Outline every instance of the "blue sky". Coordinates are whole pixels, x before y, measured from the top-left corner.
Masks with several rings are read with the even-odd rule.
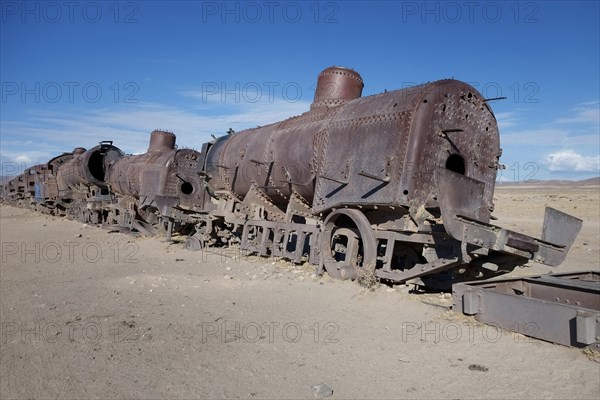
[[[599,101],[600,79],[600,2],[486,1],[431,2],[413,1],[360,2],[270,1],[260,2],[185,1],[179,2],[145,1],[119,2],[111,1],[43,2],[1,1],[1,77],[0,154],[3,174],[19,170],[78,146],[91,147],[101,140],[111,140],[127,153],[140,153],[146,149],[150,130],[160,128],[175,131],[179,146],[196,148],[215,135],[274,122],[307,111],[312,100],[317,73],[330,65],[344,65],[359,71],[365,82],[363,96],[451,77],[471,83],[487,97],[509,97],[491,104],[499,122],[504,165],[500,180],[547,179],[582,179],[599,175],[600,153]]]

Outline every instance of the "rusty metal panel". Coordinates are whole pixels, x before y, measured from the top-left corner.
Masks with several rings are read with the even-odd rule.
[[[419,205],[427,202],[430,207],[436,205],[432,198],[435,193],[435,174],[437,168],[445,168],[481,182],[485,184],[482,200],[482,211],[490,212],[493,204],[493,192],[496,178],[497,162],[500,155],[498,126],[493,114],[485,103],[482,95],[469,85],[455,80],[442,80],[424,86],[422,96],[417,99],[408,142],[407,155],[400,189],[404,195],[403,202]]]
[[[147,157],[145,153],[141,155],[123,157],[112,165],[109,172],[107,181],[111,190],[117,193],[137,196],[140,191],[140,169],[139,164],[143,165]]]
[[[152,196],[165,192],[172,194],[176,194],[176,181],[180,181],[173,175],[173,180],[169,179],[168,168],[175,156],[176,152],[175,150],[166,149],[161,151],[156,151],[150,152],[140,155],[136,163],[137,173],[139,176],[140,183],[139,196]]]
[[[473,315],[478,321],[540,339],[569,346],[582,347],[593,345],[599,348],[600,336],[600,273],[595,271],[558,274],[462,283],[453,285],[453,311]]]
[[[338,113],[327,126],[325,144],[317,178],[317,184],[313,212],[319,213],[341,205],[390,205],[397,204],[397,195],[404,154],[404,139],[408,133],[410,114],[405,103],[401,100],[406,95],[399,91],[355,100],[344,105]]]
[[[314,110],[278,123],[239,132],[226,138],[225,143],[218,142],[209,150],[208,159],[207,172],[210,176],[210,185],[214,191],[223,190],[229,191],[241,199],[251,190],[252,185],[256,185],[274,203],[284,209],[291,195],[294,190],[306,199],[312,200],[314,191],[314,181],[316,174],[316,167],[314,163],[315,146],[317,142],[315,138],[324,128],[327,121],[336,111],[326,108]]]
[[[437,182],[438,192],[437,199],[441,208],[450,215],[461,215],[484,222],[489,222],[489,211],[483,206],[485,186],[485,183],[443,168],[439,168],[435,171]],[[448,221],[444,220],[445,224],[450,224],[455,223],[455,219],[449,219]],[[455,230],[449,227],[449,231]]]
[[[564,246],[570,246],[574,241],[581,228],[583,221],[572,216],[550,207],[547,207],[545,213],[542,235],[542,240]]]
[[[194,209],[203,210],[208,196],[205,183],[203,177],[197,174],[198,164],[202,162],[202,155],[198,151],[191,149],[181,149],[176,151],[172,161],[168,163],[163,173],[166,176],[163,178],[164,186],[158,194],[164,196],[175,196],[179,198],[179,206]]]

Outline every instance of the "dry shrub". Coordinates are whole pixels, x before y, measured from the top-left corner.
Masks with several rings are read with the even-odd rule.
[[[375,274],[375,264],[370,264],[362,267],[356,267],[356,280],[359,284],[361,286],[368,289],[373,290],[380,286],[379,278]]]
[[[600,363],[600,351],[592,347],[588,347],[583,350],[582,349],[582,353],[586,355],[588,359]]]

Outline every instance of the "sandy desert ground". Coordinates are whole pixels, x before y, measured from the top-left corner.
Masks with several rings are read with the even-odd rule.
[[[408,293],[407,287],[380,287],[371,292],[354,283],[314,276],[311,268],[269,259],[240,256],[235,250],[193,253],[183,249],[182,243],[170,244],[158,238],[138,238],[2,205],[0,209],[1,257],[1,337],[0,398],[314,398],[328,393],[316,394],[312,386],[323,383],[333,390],[332,398],[502,399],[523,398],[600,398],[600,363],[589,359],[581,350],[546,343],[484,325],[451,311],[449,295]],[[560,271],[598,270],[600,254],[600,188],[596,186],[499,186],[496,196],[498,224],[534,235],[540,234],[545,204],[579,216],[584,222],[583,229]],[[555,268],[533,265],[515,270],[513,275],[545,273]]]

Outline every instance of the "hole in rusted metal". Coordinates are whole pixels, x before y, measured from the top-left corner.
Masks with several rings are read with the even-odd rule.
[[[193,193],[194,187],[193,189],[193,185],[188,182],[183,182],[185,183],[182,183],[180,188],[182,193],[185,194],[189,194]]]
[[[408,193],[408,190],[404,190],[403,193],[404,195],[408,195],[409,191]]]
[[[100,181],[104,181],[105,171],[104,172],[103,160],[104,158],[102,153],[98,151],[94,151],[90,156],[88,164],[89,170],[92,176],[96,179]]]
[[[456,154],[451,154],[448,158],[446,162],[446,169],[447,169],[460,174],[463,175],[465,174],[465,164],[464,160],[460,155]]]

